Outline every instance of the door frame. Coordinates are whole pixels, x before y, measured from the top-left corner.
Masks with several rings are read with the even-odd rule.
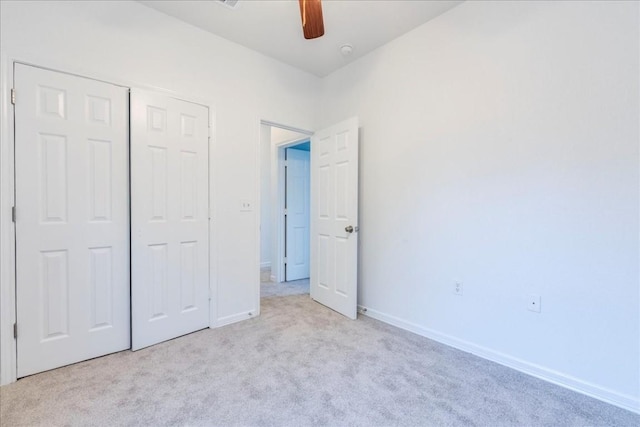
[[[218,206],[216,202],[217,186],[214,178],[217,171],[216,115],[215,104],[211,101],[198,96],[186,95],[177,92],[130,80],[125,77],[106,75],[93,69],[80,69],[74,65],[53,60],[21,56],[9,51],[0,54],[0,130],[0,207],[0,286],[0,386],[17,381],[17,341],[13,335],[13,326],[16,321],[16,240],[15,225],[12,220],[12,208],[15,203],[15,145],[14,110],[11,100],[11,92],[14,82],[14,64],[18,63],[43,69],[95,80],[131,89],[135,88],[159,93],[206,106],[209,110],[210,137],[209,142],[209,285],[210,292],[209,317],[209,328],[217,327],[217,306],[218,276],[217,272],[218,246],[216,237],[218,233]]]

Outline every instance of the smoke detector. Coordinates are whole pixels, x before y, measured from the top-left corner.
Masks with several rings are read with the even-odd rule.
[[[340,47],[340,53],[345,57],[350,56],[353,51],[353,46],[349,44],[345,44]]]
[[[235,9],[239,0],[217,0],[215,1],[231,9]]]

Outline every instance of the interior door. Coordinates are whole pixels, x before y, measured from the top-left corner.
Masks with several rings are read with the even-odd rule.
[[[208,152],[209,124],[207,107],[156,93],[133,91],[131,95],[131,179],[132,205],[131,209],[132,227],[132,349],[135,350],[207,327],[209,323],[209,284],[208,261],[209,248],[208,187]]]
[[[14,82],[17,96],[15,110],[16,219],[17,325],[17,373],[19,377],[130,348],[128,168],[128,89],[89,79],[16,63]]]
[[[285,273],[287,281],[303,279],[308,278],[310,274],[309,261],[310,184],[310,153],[301,149],[287,148],[286,153],[286,265]]]
[[[352,319],[357,318],[357,269],[358,247],[358,118],[352,118],[313,134],[311,146],[311,269],[310,292],[313,299]]]

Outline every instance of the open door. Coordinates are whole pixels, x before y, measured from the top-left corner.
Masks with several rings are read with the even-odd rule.
[[[135,350],[204,328],[209,327],[209,284],[208,249],[209,245],[208,190],[208,108],[161,94],[135,90],[131,94],[131,245],[132,349]]]
[[[310,291],[312,299],[352,319],[357,317],[358,201],[358,118],[353,118],[317,132],[312,136],[311,154],[311,270]]]
[[[286,281],[300,280],[308,278],[310,273],[309,262],[309,233],[310,177],[310,153],[301,149],[287,148],[286,153],[286,232]]]

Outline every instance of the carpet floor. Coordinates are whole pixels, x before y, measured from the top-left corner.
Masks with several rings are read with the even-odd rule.
[[[261,282],[261,298],[277,296],[297,295],[310,294],[310,280],[308,279],[277,283],[269,281],[265,282]]]
[[[32,376],[0,388],[0,426],[161,426],[168,425],[241,426],[560,426],[640,426],[640,416],[363,316],[354,322],[312,301],[307,295],[263,298],[261,317],[220,328],[204,330],[135,352],[125,351]]]

